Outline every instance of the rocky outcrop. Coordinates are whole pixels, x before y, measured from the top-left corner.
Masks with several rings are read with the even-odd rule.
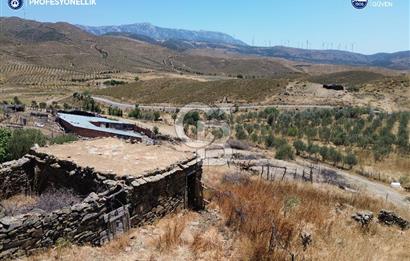
[[[378,216],[378,218],[379,222],[390,226],[395,225],[399,227],[403,230],[406,230],[410,228],[410,222],[397,215],[397,214],[392,211],[385,210],[381,210]]]
[[[363,211],[361,212],[356,212],[356,213],[352,215],[352,219],[359,223],[363,226],[368,226],[371,222],[372,221],[374,216],[372,212],[368,211]]]

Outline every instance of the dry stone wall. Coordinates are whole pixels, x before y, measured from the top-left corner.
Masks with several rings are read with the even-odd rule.
[[[125,177],[125,181],[129,190],[127,194],[127,201],[130,205],[131,215],[131,221],[133,226],[139,225],[145,223],[149,223],[169,213],[178,209],[188,208],[193,209],[199,209],[203,208],[201,179],[202,173],[202,164],[195,159],[191,159],[170,167],[164,170],[158,170],[139,178],[131,177]]]
[[[23,158],[18,160],[4,163],[0,165],[0,200],[22,193],[26,193],[30,188],[33,175],[33,166],[31,161],[27,158]]]
[[[40,212],[10,217],[0,218],[0,259],[7,259],[30,254],[35,251],[49,247],[55,244],[57,240],[64,239],[76,244],[85,244],[100,245],[111,239],[117,234],[127,230],[129,226],[136,226],[154,221],[173,211],[184,208],[202,209],[202,188],[201,183],[202,163],[193,158],[175,164],[164,170],[155,170],[140,177],[130,176],[118,176],[108,173],[100,173],[91,168],[83,168],[69,161],[60,160],[48,155],[32,152],[17,162],[3,164],[0,168],[0,181],[4,181],[10,184],[17,184],[13,190],[9,189],[1,195],[3,199],[22,192],[35,191],[40,193],[50,186],[59,186],[73,189],[85,198],[81,203],[63,208],[49,213]]]

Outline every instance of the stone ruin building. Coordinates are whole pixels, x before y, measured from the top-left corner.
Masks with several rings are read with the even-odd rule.
[[[116,138],[103,138],[33,149],[30,153],[19,160],[0,165],[0,203],[16,195],[41,195],[50,188],[63,188],[71,191],[80,199],[76,202],[52,211],[46,211],[34,208],[17,215],[8,215],[0,210],[0,259],[7,259],[30,254],[53,245],[61,238],[76,244],[88,244],[99,246],[132,227],[152,222],[171,212],[185,208],[197,210],[203,208],[201,177],[202,173],[202,162],[191,152],[178,151],[170,147],[130,143]]]

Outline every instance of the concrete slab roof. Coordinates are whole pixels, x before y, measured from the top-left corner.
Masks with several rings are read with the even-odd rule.
[[[57,159],[70,161],[82,167],[91,167],[100,172],[115,174],[119,176],[129,175],[136,176],[142,176],[157,169],[165,169],[170,166],[179,162],[195,158],[195,153],[178,150],[168,145],[159,146],[157,145],[148,145],[140,143],[134,144],[124,140],[116,138],[100,138],[98,139],[76,141],[76,142],[59,145],[54,145],[35,149],[36,152],[42,153],[56,157]]]
[[[63,113],[58,113],[57,116],[71,125],[75,127],[104,132],[122,136],[126,136],[138,138],[142,138],[144,136],[134,131],[128,131],[111,128],[100,127],[91,123],[96,122],[112,124],[125,124],[129,125],[129,123],[125,122],[111,120],[106,118],[85,116],[71,114]]]

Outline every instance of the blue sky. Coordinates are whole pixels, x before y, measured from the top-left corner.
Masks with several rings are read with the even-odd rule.
[[[29,19],[52,22],[64,21],[76,24],[93,25],[115,25],[139,22],[149,22],[155,25],[165,27],[198,30],[202,29],[227,33],[250,44],[261,46],[276,45],[283,45],[306,48],[308,42],[311,49],[337,49],[346,50],[364,53],[392,52],[410,49],[410,0],[369,0],[368,6],[361,10],[354,9],[350,0],[295,0],[291,1],[261,0],[96,0],[97,6],[79,7],[55,6],[49,7],[28,5],[29,0],[25,0],[24,8],[17,11],[11,10],[7,5],[7,0],[1,0],[0,16],[17,16]],[[391,3],[393,7],[373,7],[374,3]]]

